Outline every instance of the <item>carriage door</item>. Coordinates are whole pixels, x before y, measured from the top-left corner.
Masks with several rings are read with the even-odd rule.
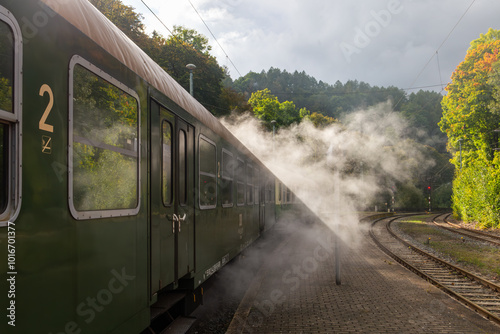
[[[154,101],[151,101],[151,240],[151,280],[152,294],[176,281],[194,270],[194,189],[194,128]]]

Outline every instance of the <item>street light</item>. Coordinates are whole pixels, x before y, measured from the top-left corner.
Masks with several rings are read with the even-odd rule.
[[[275,128],[276,120],[272,120],[271,123],[273,127],[273,156],[274,158],[275,145],[274,141],[275,133]]]
[[[187,64],[186,67],[189,70],[190,74],[190,95],[193,96],[193,70],[197,68],[196,67],[194,64]]]

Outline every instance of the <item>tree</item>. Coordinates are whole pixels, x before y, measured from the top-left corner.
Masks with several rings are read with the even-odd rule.
[[[111,21],[132,40],[142,48],[147,44],[148,37],[144,31],[144,25],[142,22],[143,16],[135,12],[133,7],[124,5],[121,0],[89,0],[93,5]]]
[[[277,122],[275,124],[278,128],[284,126],[288,126],[294,123],[300,122],[301,118],[301,114],[305,116],[308,113],[305,109],[301,110],[297,109],[294,103],[290,101],[285,101],[281,104],[277,97],[271,94],[270,90],[268,88],[252,93],[252,95],[248,102],[252,108],[255,116],[263,121],[265,127],[270,131],[273,127],[273,120]]]
[[[499,66],[500,48],[500,32],[490,29],[487,34],[481,34],[480,38],[472,42],[464,60],[457,68],[452,75],[452,81],[445,89],[449,92],[442,100],[443,115],[439,124],[442,131],[448,135],[448,149],[454,152],[453,162],[456,168],[452,196],[454,215],[468,221],[474,221],[484,227],[499,226],[500,210],[500,156],[493,150],[498,144],[497,130],[500,125],[500,115],[498,111],[500,92]],[[460,143],[462,147],[461,153],[456,149]]]
[[[324,128],[334,123],[338,122],[339,121],[331,117],[325,116],[319,113],[315,112],[312,112],[314,113],[305,116],[304,118],[312,122],[315,127],[318,128]]]
[[[251,112],[251,107],[248,103],[247,100],[243,94],[237,92],[233,89],[229,87],[224,87],[221,94],[220,99],[220,112],[218,112],[218,116],[228,115],[232,112],[240,113],[239,114],[247,112]]]
[[[196,65],[193,77],[194,97],[208,109],[217,115],[220,111],[218,107],[220,103],[220,96],[222,92],[222,80],[226,75],[223,68],[219,66],[215,58],[207,53],[203,53],[187,42],[179,39],[174,36],[165,39],[156,33],[153,37],[158,42],[155,46],[156,50],[153,59],[183,87],[188,91],[190,86],[189,72],[186,68],[187,64],[191,63]],[[193,35],[190,31],[189,36]],[[204,36],[200,35],[200,39]]]
[[[445,89],[449,92],[442,100],[443,116],[439,123],[441,130],[448,135],[448,149],[455,152],[453,163],[459,168],[459,153],[456,149],[459,145],[459,140],[462,140],[462,159],[466,164],[482,156],[481,160],[491,160],[492,154],[490,144],[493,138],[493,131],[499,127],[500,121],[500,115],[492,112],[490,106],[494,98],[494,88],[489,82],[492,66],[499,58],[500,40],[495,40],[482,43],[474,43],[474,47],[469,49],[464,61],[459,65],[452,75],[452,81]]]
[[[496,41],[496,40],[500,40],[500,30],[494,30],[493,28],[489,28],[488,32],[485,34],[480,34],[480,38],[474,40],[470,43],[470,47],[468,51],[472,50],[476,48],[481,44],[483,44]]]
[[[215,58],[209,54],[211,48],[206,37],[193,30],[180,26],[174,26],[173,35],[166,38],[155,31],[150,38],[145,32],[141,15],[135,12],[133,7],[124,5],[121,0],[89,0],[98,9],[119,28],[180,84],[188,91],[190,86],[189,73],[185,66],[190,63],[195,64],[196,68],[193,78],[194,84],[194,94],[196,99],[215,115],[228,113],[225,109],[220,107],[222,90],[222,80],[226,77],[225,69],[218,64]]]
[[[404,118],[408,120],[410,132],[408,136],[418,142],[425,143],[434,147],[440,152],[446,152],[446,135],[440,131],[438,124],[442,116],[441,101],[443,97],[440,93],[420,90],[416,93],[411,93],[406,100],[408,101],[401,106],[401,113]]]
[[[173,37],[190,45],[196,50],[201,53],[208,55],[212,48],[208,43],[208,39],[204,36],[200,34],[194,29],[190,29],[180,26],[174,25],[173,32]]]

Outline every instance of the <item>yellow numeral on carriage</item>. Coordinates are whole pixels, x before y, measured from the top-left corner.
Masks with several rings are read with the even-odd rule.
[[[46,121],[53,107],[54,103],[54,99],[52,89],[46,84],[45,84],[41,86],[39,94],[40,96],[44,96],[47,92],[49,96],[49,103],[39,122],[39,129],[42,130],[53,133],[53,126],[46,123]]]

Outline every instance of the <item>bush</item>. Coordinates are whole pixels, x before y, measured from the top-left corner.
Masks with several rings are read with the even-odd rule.
[[[500,224],[499,220],[500,216],[500,174],[498,166],[475,166],[464,168],[457,172],[453,184],[452,207],[456,217],[468,222],[475,222],[480,228],[500,228]]]

